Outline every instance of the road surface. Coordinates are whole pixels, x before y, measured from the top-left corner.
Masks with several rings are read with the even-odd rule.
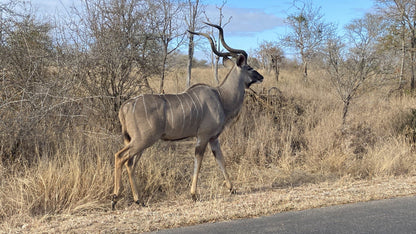
[[[163,234],[190,233],[338,233],[396,233],[416,233],[416,196],[411,197],[407,197],[376,201],[327,207],[301,211],[286,212],[264,217],[249,219],[244,219],[225,222],[213,223],[160,231],[155,233]]]

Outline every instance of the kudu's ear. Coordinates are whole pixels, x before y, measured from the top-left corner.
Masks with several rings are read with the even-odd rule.
[[[246,57],[243,55],[239,55],[236,62],[237,66],[240,67],[246,64]]]

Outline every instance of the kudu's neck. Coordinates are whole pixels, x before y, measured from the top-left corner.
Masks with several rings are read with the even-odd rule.
[[[237,67],[233,67],[233,68],[218,88],[221,98],[222,103],[224,108],[227,120],[228,120],[236,116],[239,112],[242,106],[244,98],[245,90],[245,85],[243,79],[240,78],[240,73]]]

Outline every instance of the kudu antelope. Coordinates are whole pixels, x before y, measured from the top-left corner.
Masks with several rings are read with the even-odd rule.
[[[146,94],[127,101],[121,106],[119,114],[125,145],[120,151],[115,154],[115,178],[114,193],[112,199],[112,208],[114,209],[121,190],[121,179],[122,165],[126,166],[133,195],[134,201],[140,205],[134,174],[135,167],[144,150],[160,139],[165,140],[178,140],[190,137],[196,137],[195,157],[191,191],[192,200],[196,200],[196,192],[198,177],[204,152],[208,143],[225,178],[226,185],[230,191],[234,191],[226,169],[223,156],[218,138],[224,128],[239,112],[242,106],[245,90],[253,83],[262,82],[263,76],[247,64],[247,53],[242,50],[234,49],[225,44],[222,27],[215,25],[207,24],[218,29],[220,33],[220,39],[223,45],[229,52],[223,53],[217,51],[211,38],[208,34],[191,32],[190,33],[203,36],[208,39],[215,54],[224,58],[232,57],[236,59],[235,64],[218,88],[203,84],[194,85],[182,93],[157,95]]]

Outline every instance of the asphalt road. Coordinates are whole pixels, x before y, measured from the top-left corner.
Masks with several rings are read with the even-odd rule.
[[[182,228],[165,230],[156,232],[160,234],[191,233],[338,233],[384,233],[388,234],[409,233],[416,233],[416,196],[412,197],[408,197],[343,205],[300,211],[286,212],[264,217],[198,225]]]

